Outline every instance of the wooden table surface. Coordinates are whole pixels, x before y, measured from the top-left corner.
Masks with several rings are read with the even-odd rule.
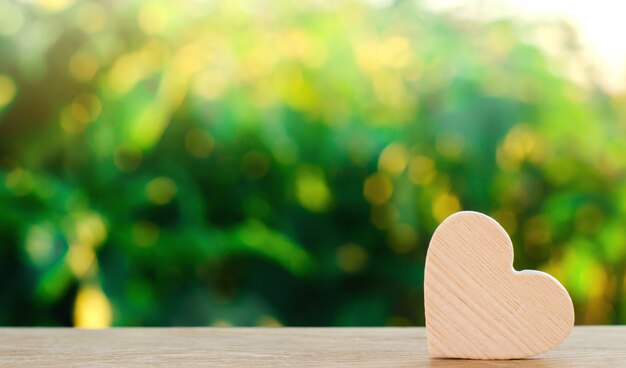
[[[433,359],[427,355],[425,328],[152,328],[93,330],[20,328],[0,328],[0,367],[197,367],[201,366],[224,367],[454,367],[626,367],[626,327],[576,327],[568,339],[554,350],[531,359],[507,361],[485,361]]]

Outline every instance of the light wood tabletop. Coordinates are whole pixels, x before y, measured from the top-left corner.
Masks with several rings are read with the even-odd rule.
[[[626,327],[608,327],[576,327],[571,335],[555,349],[531,359],[502,361],[481,361],[446,359],[433,359],[428,356],[425,328],[150,328],[94,330],[25,328],[0,328],[0,367],[194,367],[198,366],[227,367],[481,367],[626,367]]]

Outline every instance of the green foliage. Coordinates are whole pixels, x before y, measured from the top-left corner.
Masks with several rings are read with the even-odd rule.
[[[579,323],[626,323],[626,214],[624,97],[570,82],[562,71],[581,67],[583,58],[567,28],[508,20],[488,22],[430,13],[404,1],[382,10],[351,1],[324,6],[298,2],[263,5],[253,2],[80,2],[44,0],[34,3],[2,3],[0,14],[0,278],[0,324],[5,325],[360,325],[423,324],[423,267],[427,244],[437,224],[452,212],[466,208],[486,212],[500,221],[514,239],[517,268],[538,268],[554,274],[572,292]],[[565,41],[546,56],[532,41],[546,32],[559,33]]]

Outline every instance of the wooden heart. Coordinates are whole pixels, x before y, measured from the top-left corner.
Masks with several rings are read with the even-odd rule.
[[[510,359],[528,357],[550,350],[566,338],[572,330],[574,322],[574,312],[572,302],[565,288],[550,275],[537,271],[514,271],[513,266],[513,249],[511,240],[503,228],[492,218],[478,212],[458,212],[445,219],[436,230],[428,248],[425,267],[425,311],[428,346],[431,355],[437,357],[484,359]]]

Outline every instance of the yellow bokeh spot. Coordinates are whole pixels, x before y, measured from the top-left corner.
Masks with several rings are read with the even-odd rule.
[[[240,69],[238,73],[243,81],[248,82],[258,82],[269,79],[268,77],[275,68],[279,58],[279,53],[270,52],[268,46],[258,43],[249,47],[246,52],[246,57],[241,60]]]
[[[99,115],[101,111],[102,107],[101,103],[98,97],[92,94],[87,93],[83,93],[75,98],[72,104],[72,110],[75,118],[86,124],[95,120]]]
[[[349,243],[338,247],[336,254],[336,263],[340,269],[347,273],[356,273],[361,271],[366,266],[369,257],[367,251],[361,246],[357,244]]]
[[[229,85],[228,74],[226,70],[222,70],[218,67],[212,67],[199,72],[194,78],[192,82],[193,92],[198,96],[208,100],[214,100],[222,95]]]
[[[71,134],[74,134],[82,132],[88,124],[98,118],[102,108],[99,98],[94,95],[87,93],[83,93],[75,98],[71,105],[64,108],[61,112],[59,122],[64,131]]]
[[[111,303],[99,286],[84,286],[79,289],[74,306],[74,326],[80,328],[103,328],[110,327],[112,323],[112,319],[113,315]]]
[[[368,40],[356,46],[356,59],[357,63],[362,70],[371,74],[377,73],[381,68],[398,69],[410,65],[411,57],[411,47],[410,42],[407,38],[398,36],[393,36],[383,40]]]
[[[74,243],[69,246],[68,252],[66,256],[66,262],[69,267],[71,271],[77,278],[81,278],[87,274],[95,260],[95,253],[92,247],[88,245],[80,243]]]
[[[90,213],[88,214],[81,214],[75,224],[76,240],[82,244],[86,244],[92,247],[97,247],[103,243],[107,236],[107,228],[102,218],[97,213]]]
[[[114,157],[114,163],[117,168],[121,171],[126,172],[130,172],[136,170],[142,162],[142,153],[140,149],[132,145],[125,144],[117,148]]]
[[[145,69],[141,55],[132,53],[130,54],[122,55],[115,61],[108,74],[108,85],[112,92],[118,95],[124,95],[133,89],[139,80],[141,80],[148,71]]]
[[[423,156],[416,156],[410,161],[409,165],[408,174],[409,178],[414,184],[419,185],[424,185],[428,184],[434,180],[436,173],[434,163],[430,158]]]
[[[77,52],[71,57],[69,64],[69,71],[72,77],[78,81],[85,82],[90,81],[95,75],[99,67],[99,64],[96,58],[92,54],[85,52]]]
[[[394,69],[403,68],[409,64],[411,57],[411,46],[408,38],[400,36],[391,36],[384,41],[382,52],[380,55],[381,61],[387,66]]]
[[[284,59],[292,59],[309,67],[314,68],[318,68],[326,62],[328,55],[328,51],[326,45],[318,39],[313,37],[304,30],[296,27],[289,29],[278,36],[275,45],[277,54]],[[271,56],[257,55],[266,60],[272,60],[266,63],[266,68],[276,61],[271,59]],[[255,50],[257,54],[261,54],[260,50]]]
[[[418,238],[416,230],[412,226],[405,224],[396,224],[393,225],[389,234],[388,244],[391,249],[395,252],[399,254],[405,254],[415,249],[418,243]]]
[[[282,323],[275,318],[271,316],[267,315],[263,315],[257,320],[256,325],[262,327],[282,327]]]
[[[391,181],[386,175],[379,173],[375,173],[366,178],[364,185],[364,196],[368,202],[374,205],[381,205],[385,204],[389,201],[392,196],[393,192],[393,186]]]
[[[159,237],[159,228],[154,223],[147,221],[139,221],[133,225],[132,232],[132,237],[135,244],[141,247],[150,247],[154,245],[157,241]]]
[[[82,126],[83,126],[90,122],[91,121],[89,112],[85,107],[85,106],[77,103],[73,103],[70,110],[73,118],[76,122]]]
[[[404,80],[396,75],[376,75],[372,81],[375,93],[377,98],[383,105],[393,109],[392,113],[396,116],[392,119],[385,118],[381,121],[387,124],[393,124],[402,123],[409,117],[413,107],[414,96],[409,95]]]
[[[83,124],[75,119],[72,109],[71,105],[64,108],[61,112],[59,119],[59,123],[64,131],[71,134],[75,134],[81,132],[84,127]]]
[[[438,134],[435,141],[435,147],[439,153],[441,153],[443,156],[453,160],[456,160],[460,158],[464,150],[465,146],[465,139],[459,135],[455,134],[451,134]]]
[[[451,193],[447,192],[439,192],[434,198],[432,208],[433,217],[439,222],[441,222],[450,215],[461,210],[461,206],[458,197]]]
[[[35,180],[33,176],[30,171],[20,168],[16,168],[9,172],[5,177],[5,184],[7,188],[13,191],[16,196],[25,196],[31,192],[35,184]]]
[[[531,162],[537,163],[541,161],[545,158],[546,152],[545,144],[541,137],[537,134],[526,124],[519,124],[510,130],[503,142],[498,148],[496,154],[497,162],[501,169],[509,171],[513,171],[517,170],[523,161],[527,160]]]
[[[303,167],[298,170],[296,177],[296,196],[299,202],[303,207],[312,212],[324,212],[328,210],[332,201],[332,195],[329,189],[322,171],[318,168],[310,167]]]
[[[36,4],[42,9],[49,12],[57,12],[62,10],[68,7],[74,3],[74,0],[35,0]]]
[[[149,2],[140,9],[138,17],[138,22],[141,29],[148,34],[155,34],[164,31],[170,20],[170,13],[164,3],[154,2]]]
[[[408,159],[408,152],[406,148],[401,144],[397,143],[392,143],[383,150],[379,158],[378,167],[379,165],[379,170],[385,171],[391,174],[399,174],[406,168]]]
[[[195,158],[201,159],[210,156],[214,149],[215,143],[213,136],[208,132],[203,130],[197,129],[191,129],[187,134],[185,138],[185,147],[189,154]]]
[[[144,44],[142,49],[136,52],[127,53],[120,56],[114,61],[106,76],[106,86],[112,94],[119,96],[123,95],[131,91],[139,81],[162,67],[167,52],[167,48],[161,41],[152,40]],[[80,61],[86,61],[85,66],[85,75],[89,70],[91,61],[78,59],[76,63]]]
[[[16,86],[13,80],[8,76],[0,74],[0,108],[2,108],[9,104],[14,98],[16,94],[17,90]]]
[[[54,236],[50,228],[45,225],[35,225],[30,227],[27,233],[25,241],[25,249],[31,262],[38,267],[46,264],[52,260],[54,255],[53,253],[54,249]]]
[[[303,74],[299,69],[293,69],[284,73],[284,75],[281,74],[282,79],[281,83],[283,88],[283,98],[286,103],[295,109],[299,110],[312,112],[319,111],[319,107],[320,97],[317,91],[307,78]]]
[[[165,177],[157,177],[149,182],[146,186],[145,191],[146,196],[149,201],[157,205],[164,205],[170,202],[174,197],[177,193],[178,189],[175,183],[172,179]]]
[[[201,70],[206,64],[208,52],[205,46],[200,41],[183,46],[177,50],[172,62],[172,66],[179,72],[182,74],[191,75]]]
[[[165,44],[163,40],[157,39],[153,39],[146,42],[142,48],[138,53],[138,56],[145,70],[151,72],[155,72],[163,68],[165,63],[170,62],[169,47]]]

